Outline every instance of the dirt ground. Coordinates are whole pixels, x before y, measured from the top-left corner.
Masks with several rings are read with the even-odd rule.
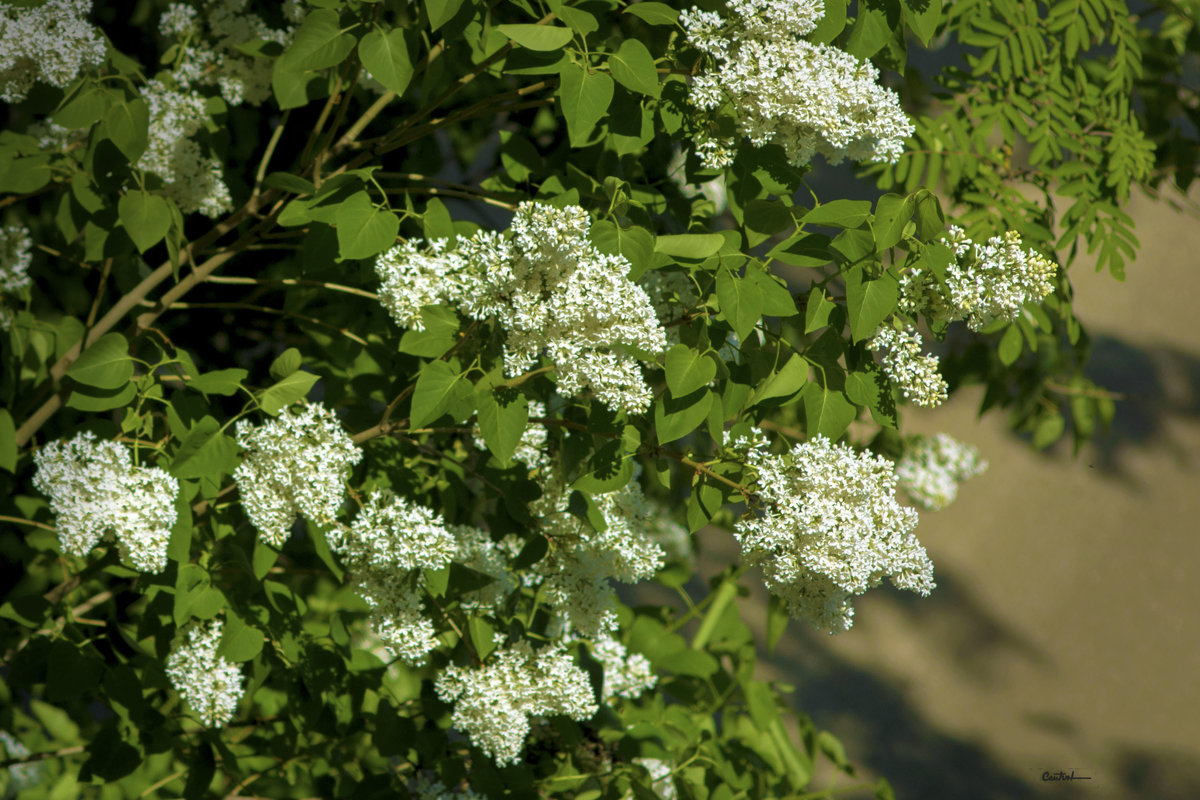
[[[906,415],[912,432],[944,432],[977,445],[991,464],[987,473],[963,485],[957,501],[942,512],[924,513],[917,532],[935,564],[938,587],[929,599],[881,587],[858,601],[854,629],[833,638],[792,625],[764,674],[797,686],[796,704],[838,735],[869,776],[887,776],[901,800],[1000,800],[1061,797],[1076,800],[1195,800],[1200,797],[1200,584],[1191,571],[1200,567],[1200,332],[1195,328],[1200,290],[1200,215],[1173,210],[1166,202],[1137,198],[1131,208],[1143,248],[1124,285],[1082,263],[1072,269],[1077,311],[1096,341],[1092,377],[1124,394],[1112,433],[1072,457],[1068,443],[1041,454],[1008,432],[1003,416],[975,417],[980,393],[969,390],[935,412]],[[719,565],[737,557],[730,535],[704,531],[705,553]],[[747,621],[762,623],[763,593],[746,599]],[[1059,773],[1077,776],[1073,781],[1045,780]]]

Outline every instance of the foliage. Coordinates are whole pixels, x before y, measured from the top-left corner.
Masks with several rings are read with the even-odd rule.
[[[721,800],[809,796],[820,760],[853,775],[839,741],[787,706],[784,686],[755,679],[756,652],[781,638],[791,615],[850,623],[850,598],[883,578],[927,592],[926,556],[910,533],[916,512],[894,508],[889,463],[904,457],[903,402],[983,383],[983,409],[1009,407],[1013,428],[1045,448],[1070,431],[1076,448],[1114,415],[1113,397],[1084,376],[1090,340],[1072,311],[1068,270],[1084,249],[1119,280],[1138,245],[1124,207],[1134,189],[1195,178],[1195,3],[1166,1],[1134,10],[1121,0],[888,0],[703,3],[707,18],[672,1],[315,0],[247,9],[241,2],[100,4],[55,0],[0,9],[0,25],[36,27],[26,8],[70,16],[76,64],[65,78],[6,41],[0,59],[9,123],[0,136],[0,325],[0,515],[4,787],[25,797],[308,796],[669,797]],[[759,35],[783,37],[815,72],[862,65],[837,91],[895,98],[914,128],[896,160],[858,117],[853,141],[835,142],[839,120],[793,114],[771,132],[770,97],[689,102],[691,86],[743,67],[710,56],[728,34],[749,54]],[[763,643],[738,616],[746,566],[694,577],[692,533],[707,525],[756,531],[755,562],[788,556],[787,598],[772,597]],[[874,536],[860,499],[874,491],[906,538],[838,584],[837,547],[813,547],[807,531],[769,529],[788,503],[810,516],[819,501],[830,537]],[[941,506],[981,464],[973,452],[944,441],[939,475],[920,474],[929,453],[904,461],[916,502]],[[880,190],[872,200],[817,195],[809,183],[830,167],[812,152],[855,159]],[[608,582],[654,581],[680,593],[685,609],[619,603]],[[800,469],[829,444],[871,487],[850,498],[834,470],[818,478]],[[985,292],[1008,280],[1008,299],[969,309],[954,287],[988,275]],[[760,23],[792,5],[804,11],[802,24]],[[517,742],[510,764],[489,734]],[[103,468],[87,460],[96,440],[107,447]],[[753,80],[772,80],[767,59]]]

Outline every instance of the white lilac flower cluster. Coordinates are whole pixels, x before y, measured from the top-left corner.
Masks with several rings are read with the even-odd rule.
[[[589,720],[598,709],[588,677],[574,662],[562,643],[554,643],[535,653],[526,640],[491,653],[485,666],[471,669],[450,665],[441,672],[435,682],[435,689],[442,702],[454,703],[452,726],[467,733],[474,744],[501,765],[518,764],[526,737],[531,729],[531,717],[561,714],[577,721]]]
[[[31,282],[27,272],[31,262],[32,240],[27,230],[16,225],[0,229],[0,330],[9,330],[14,318],[13,310],[9,305],[9,298],[2,296],[19,292],[29,286]]]
[[[757,471],[756,489],[765,507],[761,514],[737,523],[735,530],[746,562],[762,566],[768,590],[787,602],[789,613],[831,633],[851,628],[853,615],[851,599],[889,577],[895,586],[927,595],[934,587],[932,563],[913,533],[918,513],[897,503],[895,492],[897,480],[891,462],[882,457],[857,452],[845,444],[835,445],[819,434],[785,455],[771,455],[763,441],[738,440],[734,447],[745,452],[746,463]]]
[[[245,420],[239,421],[236,430],[237,444],[249,451],[233,474],[245,511],[265,542],[278,548],[283,545],[298,514],[316,524],[332,523],[345,497],[344,483],[351,469],[362,458],[362,452],[344,431],[335,415],[318,403],[295,409],[286,409],[276,418],[257,427]]]
[[[543,481],[543,496],[530,505],[532,513],[541,520],[541,532],[554,542],[553,550],[535,566],[535,571],[542,579],[543,596],[556,612],[565,635],[597,638],[617,628],[614,606],[615,594],[609,580],[631,583],[651,578],[664,565],[665,553],[659,541],[661,512],[648,501],[636,479],[621,489],[596,496],[594,500],[605,524],[604,531],[596,531],[568,511],[569,489],[564,487],[559,476],[550,472]]]
[[[212,219],[232,209],[232,198],[223,177],[221,160],[205,153],[201,146],[193,137],[208,120],[205,97],[192,91],[174,89],[159,80],[150,79],[140,92],[149,109],[149,131],[147,148],[137,163],[139,167],[161,178],[164,183],[163,193],[175,201],[184,213],[199,212]]]
[[[910,324],[905,324],[901,331],[885,323],[867,345],[868,349],[882,352],[883,371],[892,382],[901,389],[906,399],[915,404],[927,408],[934,408],[946,400],[948,387],[939,370],[939,363],[936,356],[922,353],[923,341],[918,331]]]
[[[878,71],[866,59],[859,59],[829,44],[811,43],[800,38],[812,31],[823,14],[822,0],[730,0],[728,17],[693,7],[679,16],[690,44],[708,56],[713,66],[694,78],[688,101],[703,112],[713,112],[730,103],[736,116],[737,132],[758,147],[773,142],[783,147],[791,164],[801,167],[819,153],[835,164],[845,159],[894,162],[903,153],[903,142],[915,128],[900,107],[897,93],[878,85]],[[732,162],[734,142],[705,135],[697,139],[697,152],[706,167],[720,168]]]
[[[948,435],[939,433],[933,436],[917,436],[912,439],[895,468],[898,484],[913,501],[925,509],[936,510],[943,508],[956,498],[959,483],[983,473],[989,467],[975,446],[960,442]]]
[[[437,643],[434,625],[422,612],[423,578],[418,570],[444,568],[459,550],[455,537],[433,511],[388,492],[373,491],[351,526],[338,526],[328,534],[331,547],[342,557],[355,583],[356,592],[368,603],[372,629],[392,655],[411,665],[421,665]]]
[[[946,269],[943,281],[939,282],[928,270],[914,269],[902,276],[900,310],[913,317],[920,311],[933,319],[947,322],[964,319],[971,330],[978,331],[994,320],[1014,320],[1025,303],[1039,301],[1054,291],[1053,279],[1056,269],[1053,263],[1033,250],[1024,248],[1020,235],[1015,231],[992,237],[983,245],[973,242],[959,227],[951,226],[948,238],[956,258]]]
[[[33,481],[36,488],[49,497],[63,552],[84,557],[108,532],[115,535],[122,558],[138,570],[155,574],[165,569],[171,530],[177,516],[175,500],[179,490],[178,481],[161,469],[133,465],[128,447],[117,442],[98,441],[92,432],[83,432],[69,441],[50,442],[34,455],[36,471]]]
[[[605,701],[611,701],[619,697],[635,699],[656,685],[657,678],[648,659],[640,653],[628,653],[627,648],[607,633],[598,637],[591,645],[591,653],[603,666],[603,694]]]
[[[149,80],[141,92],[150,109],[149,139],[147,149],[137,165],[165,181],[164,194],[173,199],[184,213],[198,212],[212,218],[232,210],[232,197],[223,175],[221,160],[207,153],[194,136],[208,120],[207,99],[200,91],[214,86],[228,105],[259,104],[270,97],[273,60],[244,53],[241,47],[259,42],[273,42],[285,47],[291,40],[292,31],[271,29],[258,15],[246,11],[247,0],[207,0],[202,16],[194,5],[172,3],[159,19],[159,31],[167,38],[177,40],[178,50],[169,85],[157,79]],[[294,2],[284,7],[295,10]]]
[[[444,241],[431,243],[426,251],[413,241],[396,247],[377,259],[376,270],[383,283],[379,297],[398,324],[420,330],[422,306],[440,303],[450,303],[474,319],[495,319],[506,332],[505,369],[509,376],[521,374],[545,354],[558,370],[558,391],[571,396],[589,388],[609,408],[639,412],[647,410],[653,396],[641,373],[640,362],[666,351],[666,337],[645,291],[628,279],[629,263],[622,257],[602,253],[587,239],[591,221],[584,210],[576,205],[560,209],[543,203],[525,202],[517,208],[508,237],[495,232],[479,232],[452,251]]]
[[[244,691],[241,668],[218,654],[224,624],[217,619],[190,629],[186,644],[173,651],[167,661],[166,672],[174,688],[197,714],[206,727],[219,727],[231,721]]]
[[[59,88],[66,88],[86,69],[101,64],[106,54],[106,44],[100,30],[85,20],[92,7],[91,0],[48,0],[44,4],[30,8],[5,5],[0,8],[0,100],[7,103],[21,102],[35,82],[45,82]]]
[[[192,5],[176,2],[171,4],[159,19],[159,29],[164,37],[179,40],[180,50],[173,76],[183,89],[215,86],[229,106],[259,105],[271,96],[271,79],[274,59],[247,54],[242,47],[260,42],[275,43],[286,48],[294,34],[293,28],[273,29],[259,15],[245,11],[249,0],[207,0],[202,17]],[[293,0],[283,4],[284,17],[293,23],[300,22],[304,10]]]

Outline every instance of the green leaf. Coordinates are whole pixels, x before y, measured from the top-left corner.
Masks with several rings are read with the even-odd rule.
[[[281,109],[289,109],[304,106],[310,101],[323,95],[326,86],[323,76],[311,70],[304,69],[285,55],[275,60],[272,75],[272,90]]]
[[[551,6],[556,16],[583,38],[599,29],[599,24],[594,15],[582,9],[559,3],[552,3]]]
[[[170,469],[171,474],[179,478],[197,478],[208,477],[215,480],[233,471],[237,463],[237,447],[233,439],[220,432],[220,425],[212,416],[204,416],[193,425],[175,453]]]
[[[847,0],[823,0],[824,13],[814,30],[810,32],[806,38],[813,43],[831,44],[842,32],[846,22]]]
[[[358,46],[359,57],[364,67],[379,83],[398,95],[402,95],[407,87],[413,75],[413,66],[408,52],[403,28],[396,28],[386,33],[379,30],[373,30],[364,36]]]
[[[742,217],[744,232],[751,247],[754,247],[782,231],[795,228],[794,219],[788,207],[779,201],[756,198],[747,203],[742,213]]]
[[[830,249],[831,239],[823,234],[799,233],[778,244],[768,253],[768,257],[793,266],[804,267],[822,267],[833,261],[834,256]]]
[[[614,93],[614,80],[606,73],[590,72],[579,64],[567,62],[560,71],[560,84],[556,93],[561,101],[561,110],[566,121],[571,147],[582,147],[588,142],[600,120],[606,115]]]
[[[524,395],[512,389],[494,390],[490,385],[479,385],[476,392],[477,419],[481,435],[491,452],[503,466],[508,467],[528,423],[528,402]]]
[[[136,163],[145,150],[148,141],[149,111],[146,102],[140,98],[112,104],[104,116],[104,133],[131,163]]]
[[[105,411],[126,406],[136,394],[137,386],[135,382],[129,381],[118,390],[98,390],[80,385],[72,391],[66,403],[68,407],[91,412]]]
[[[610,440],[600,446],[588,461],[587,471],[572,483],[572,488],[591,495],[596,495],[614,491],[628,485],[633,475],[633,462],[623,448],[620,440]]]
[[[824,327],[828,324],[830,315],[836,306],[828,297],[821,287],[813,287],[808,296],[805,309],[805,325],[804,332],[807,334]]]
[[[9,411],[4,408],[0,408],[0,467],[9,472],[14,472],[17,460],[17,448],[14,422]]]
[[[134,367],[128,351],[128,342],[122,334],[114,332],[105,335],[87,347],[66,373],[67,376],[80,383],[100,389],[112,390],[122,388],[129,382],[133,375]]]
[[[84,89],[71,98],[69,102],[53,114],[53,123],[72,130],[89,128],[103,117],[108,105],[108,96],[105,90],[93,85]]]
[[[664,392],[656,401],[654,407],[654,417],[657,438],[660,444],[666,444],[689,434],[705,421],[714,398],[713,392],[706,388],[701,388],[684,397],[675,398]]]
[[[357,259],[370,258],[392,247],[399,231],[399,219],[393,212],[376,209],[365,192],[359,192],[341,204],[336,214],[339,251],[341,259]]]
[[[593,224],[589,232],[589,237],[601,252],[623,256],[629,261],[632,268],[629,277],[636,280],[650,267],[655,248],[655,238],[645,229],[634,225],[624,230],[608,220],[601,220]]]
[[[942,0],[905,0],[902,5],[904,18],[909,27],[922,43],[928,46],[934,35],[941,19],[942,5]]]
[[[709,358],[698,353],[686,345],[677,343],[666,355],[665,364],[666,381],[672,395],[676,397],[683,397],[709,384],[716,375],[716,364]]]
[[[842,392],[829,389],[816,382],[810,382],[805,387],[801,394],[809,435],[820,433],[825,435],[832,441],[839,439],[857,415],[857,409]]]
[[[894,311],[899,301],[899,283],[891,272],[886,272],[879,278],[872,280],[865,279],[862,268],[854,265],[843,272],[846,284],[847,308],[853,340],[858,342],[872,336],[886,317]]]
[[[777,276],[771,274],[755,263],[751,263],[746,270],[746,278],[758,287],[763,297],[763,315],[786,318],[796,315],[798,311],[794,300],[785,283]]]
[[[279,555],[279,551],[264,542],[260,538],[256,538],[252,558],[252,567],[256,580],[262,580],[274,565]]]
[[[272,172],[265,178],[264,185],[300,195],[311,195],[316,193],[316,187],[312,182],[295,174],[284,172]]]
[[[927,190],[921,189],[915,195],[915,213],[918,237],[926,242],[938,239],[945,230],[945,219],[937,197]]]
[[[785,402],[803,389],[808,380],[809,366],[807,360],[798,355],[792,355],[785,364],[766,379],[752,397],[751,406],[771,400],[783,398]]]
[[[262,651],[265,640],[264,634],[257,628],[246,624],[242,618],[236,615],[230,614],[218,649],[218,654],[235,663],[248,661],[254,658]]]
[[[887,21],[886,13],[882,10],[869,7],[865,3],[858,6],[858,17],[845,45],[845,50],[855,57],[861,59],[869,58],[881,50],[892,37],[892,31]]]
[[[208,372],[197,376],[188,381],[187,386],[204,394],[214,394],[222,396],[230,396],[237,392],[242,382],[248,375],[248,371],[240,368],[232,368],[228,369]]]
[[[847,228],[855,228],[861,225],[870,214],[871,205],[869,201],[859,201],[839,199],[818,206],[807,212],[801,220],[806,225],[818,225]]]
[[[503,24],[496,27],[499,32],[521,46],[534,51],[545,52],[559,50],[571,41],[575,34],[567,27],[552,25],[522,24]]]
[[[281,60],[285,59],[291,64],[304,70],[320,70],[340,64],[354,47],[356,37],[340,29],[338,12],[328,9],[318,9],[309,13],[296,31],[291,43]]]
[[[14,194],[32,193],[37,191],[48,184],[52,176],[49,164],[49,157],[44,155],[25,158],[16,158],[9,162],[6,166],[0,161],[0,183],[3,187],[4,192]]]
[[[654,251],[675,258],[682,258],[696,260],[702,260],[716,254],[724,244],[724,237],[715,233],[705,234],[682,234],[658,236],[654,242]]]
[[[754,283],[737,276],[727,268],[722,268],[717,275],[716,287],[721,309],[720,316],[730,324],[739,338],[743,341],[760,321],[763,307],[763,298],[761,289]]]
[[[679,15],[679,11],[663,3],[648,1],[636,2],[623,9],[623,13],[627,13],[635,15],[650,25],[670,26],[675,24]]]
[[[269,375],[277,381],[282,380],[302,367],[302,356],[298,348],[292,347],[287,349],[273,360],[269,368]]]
[[[91,648],[82,649],[63,639],[59,639],[51,644],[47,661],[46,698],[57,702],[78,698],[99,684],[104,668],[104,662],[93,654]]]
[[[122,738],[114,720],[108,724],[107,728],[98,732],[90,742],[85,751],[89,755],[79,771],[79,780],[86,783],[100,777],[104,783],[113,783],[129,774],[142,765],[143,759],[137,748]]]
[[[853,371],[847,375],[845,389],[846,394],[853,403],[866,407],[873,407],[878,404],[880,397],[880,387],[876,380],[876,373],[868,371]]]
[[[877,202],[876,211],[871,226],[874,239],[876,252],[881,253],[899,243],[903,237],[904,228],[914,213],[914,203],[912,197],[904,197],[893,194],[884,194]]]
[[[1023,340],[1017,325],[1010,323],[1002,336],[998,348],[998,357],[1003,365],[1010,366],[1020,357],[1023,349]]]
[[[142,191],[130,191],[121,197],[118,203],[118,214],[121,223],[139,251],[144,252],[164,238],[170,228],[171,215],[168,203],[164,198]]]
[[[285,408],[306,397],[320,376],[304,371],[298,371],[260,392],[258,400],[261,407],[267,414],[277,415]]]
[[[452,245],[457,239],[452,218],[446,206],[437,198],[433,198],[427,203],[425,211],[422,215],[422,227],[426,239],[431,241],[437,239],[448,239]]]
[[[481,617],[476,615],[471,615],[468,619],[468,634],[476,652],[477,658],[484,659],[495,649],[496,645],[494,639],[495,629]]]
[[[425,7],[431,31],[436,31],[454,17],[462,6],[463,0],[425,0]]]
[[[451,306],[427,306],[422,308],[421,317],[424,327],[424,331],[407,330],[401,338],[398,348],[400,352],[427,358],[439,357],[448,351],[458,341],[459,319],[456,311]]]
[[[216,765],[212,747],[208,742],[198,741],[194,746],[192,757],[190,761],[183,793],[184,800],[197,800],[207,796],[208,790],[216,771]]]
[[[422,370],[417,380],[412,399],[409,426],[413,428],[419,428],[447,413],[458,418],[456,410],[461,404],[460,395],[465,392],[470,397],[470,385],[464,376],[448,362],[439,360],[430,362]],[[472,401],[468,398],[467,405]]]
[[[610,54],[608,62],[613,78],[628,89],[653,97],[658,97],[660,92],[657,69],[652,56],[644,44],[637,39],[629,38],[624,41],[615,53]]]
[[[518,570],[525,570],[540,562],[549,551],[549,542],[546,537],[538,533],[534,533],[524,545],[512,563],[513,569]],[[36,628],[36,624],[29,626]]]

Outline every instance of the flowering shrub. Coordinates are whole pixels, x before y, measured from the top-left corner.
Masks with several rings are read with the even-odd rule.
[[[1185,53],[1200,48],[1188,6],[1159,2],[1147,22],[1116,0],[1038,5],[1008,0],[732,0],[693,7],[653,0],[485,4],[480,0],[143,1],[134,13],[84,0],[29,1],[0,8],[0,315],[0,793],[40,796],[603,798],[762,798],[827,795],[813,776],[821,759],[852,775],[838,740],[787,706],[783,687],[753,679],[757,651],[774,647],[792,618],[833,633],[852,629],[854,599],[884,580],[926,596],[935,589],[934,566],[919,540],[919,514],[942,507],[986,464],[969,444],[903,434],[907,405],[935,407],[971,381],[1041,448],[1070,432],[1077,445],[1113,416],[1112,399],[1083,376],[1089,339],[1072,312],[1069,270],[1082,242],[1117,276],[1137,246],[1121,208],[1135,184],[1152,191],[1169,172],[1185,187],[1195,171],[1195,127],[1180,122]],[[738,539],[744,559],[715,575],[695,575],[694,532],[709,524]],[[735,600],[755,580],[771,591],[766,642],[755,642]],[[879,188],[871,201],[848,199],[828,171],[846,160]],[[941,72],[905,70],[910,52],[953,46],[966,60]],[[678,590],[688,608],[631,605],[630,587],[650,581]],[[892,797],[886,779],[866,790]]]

